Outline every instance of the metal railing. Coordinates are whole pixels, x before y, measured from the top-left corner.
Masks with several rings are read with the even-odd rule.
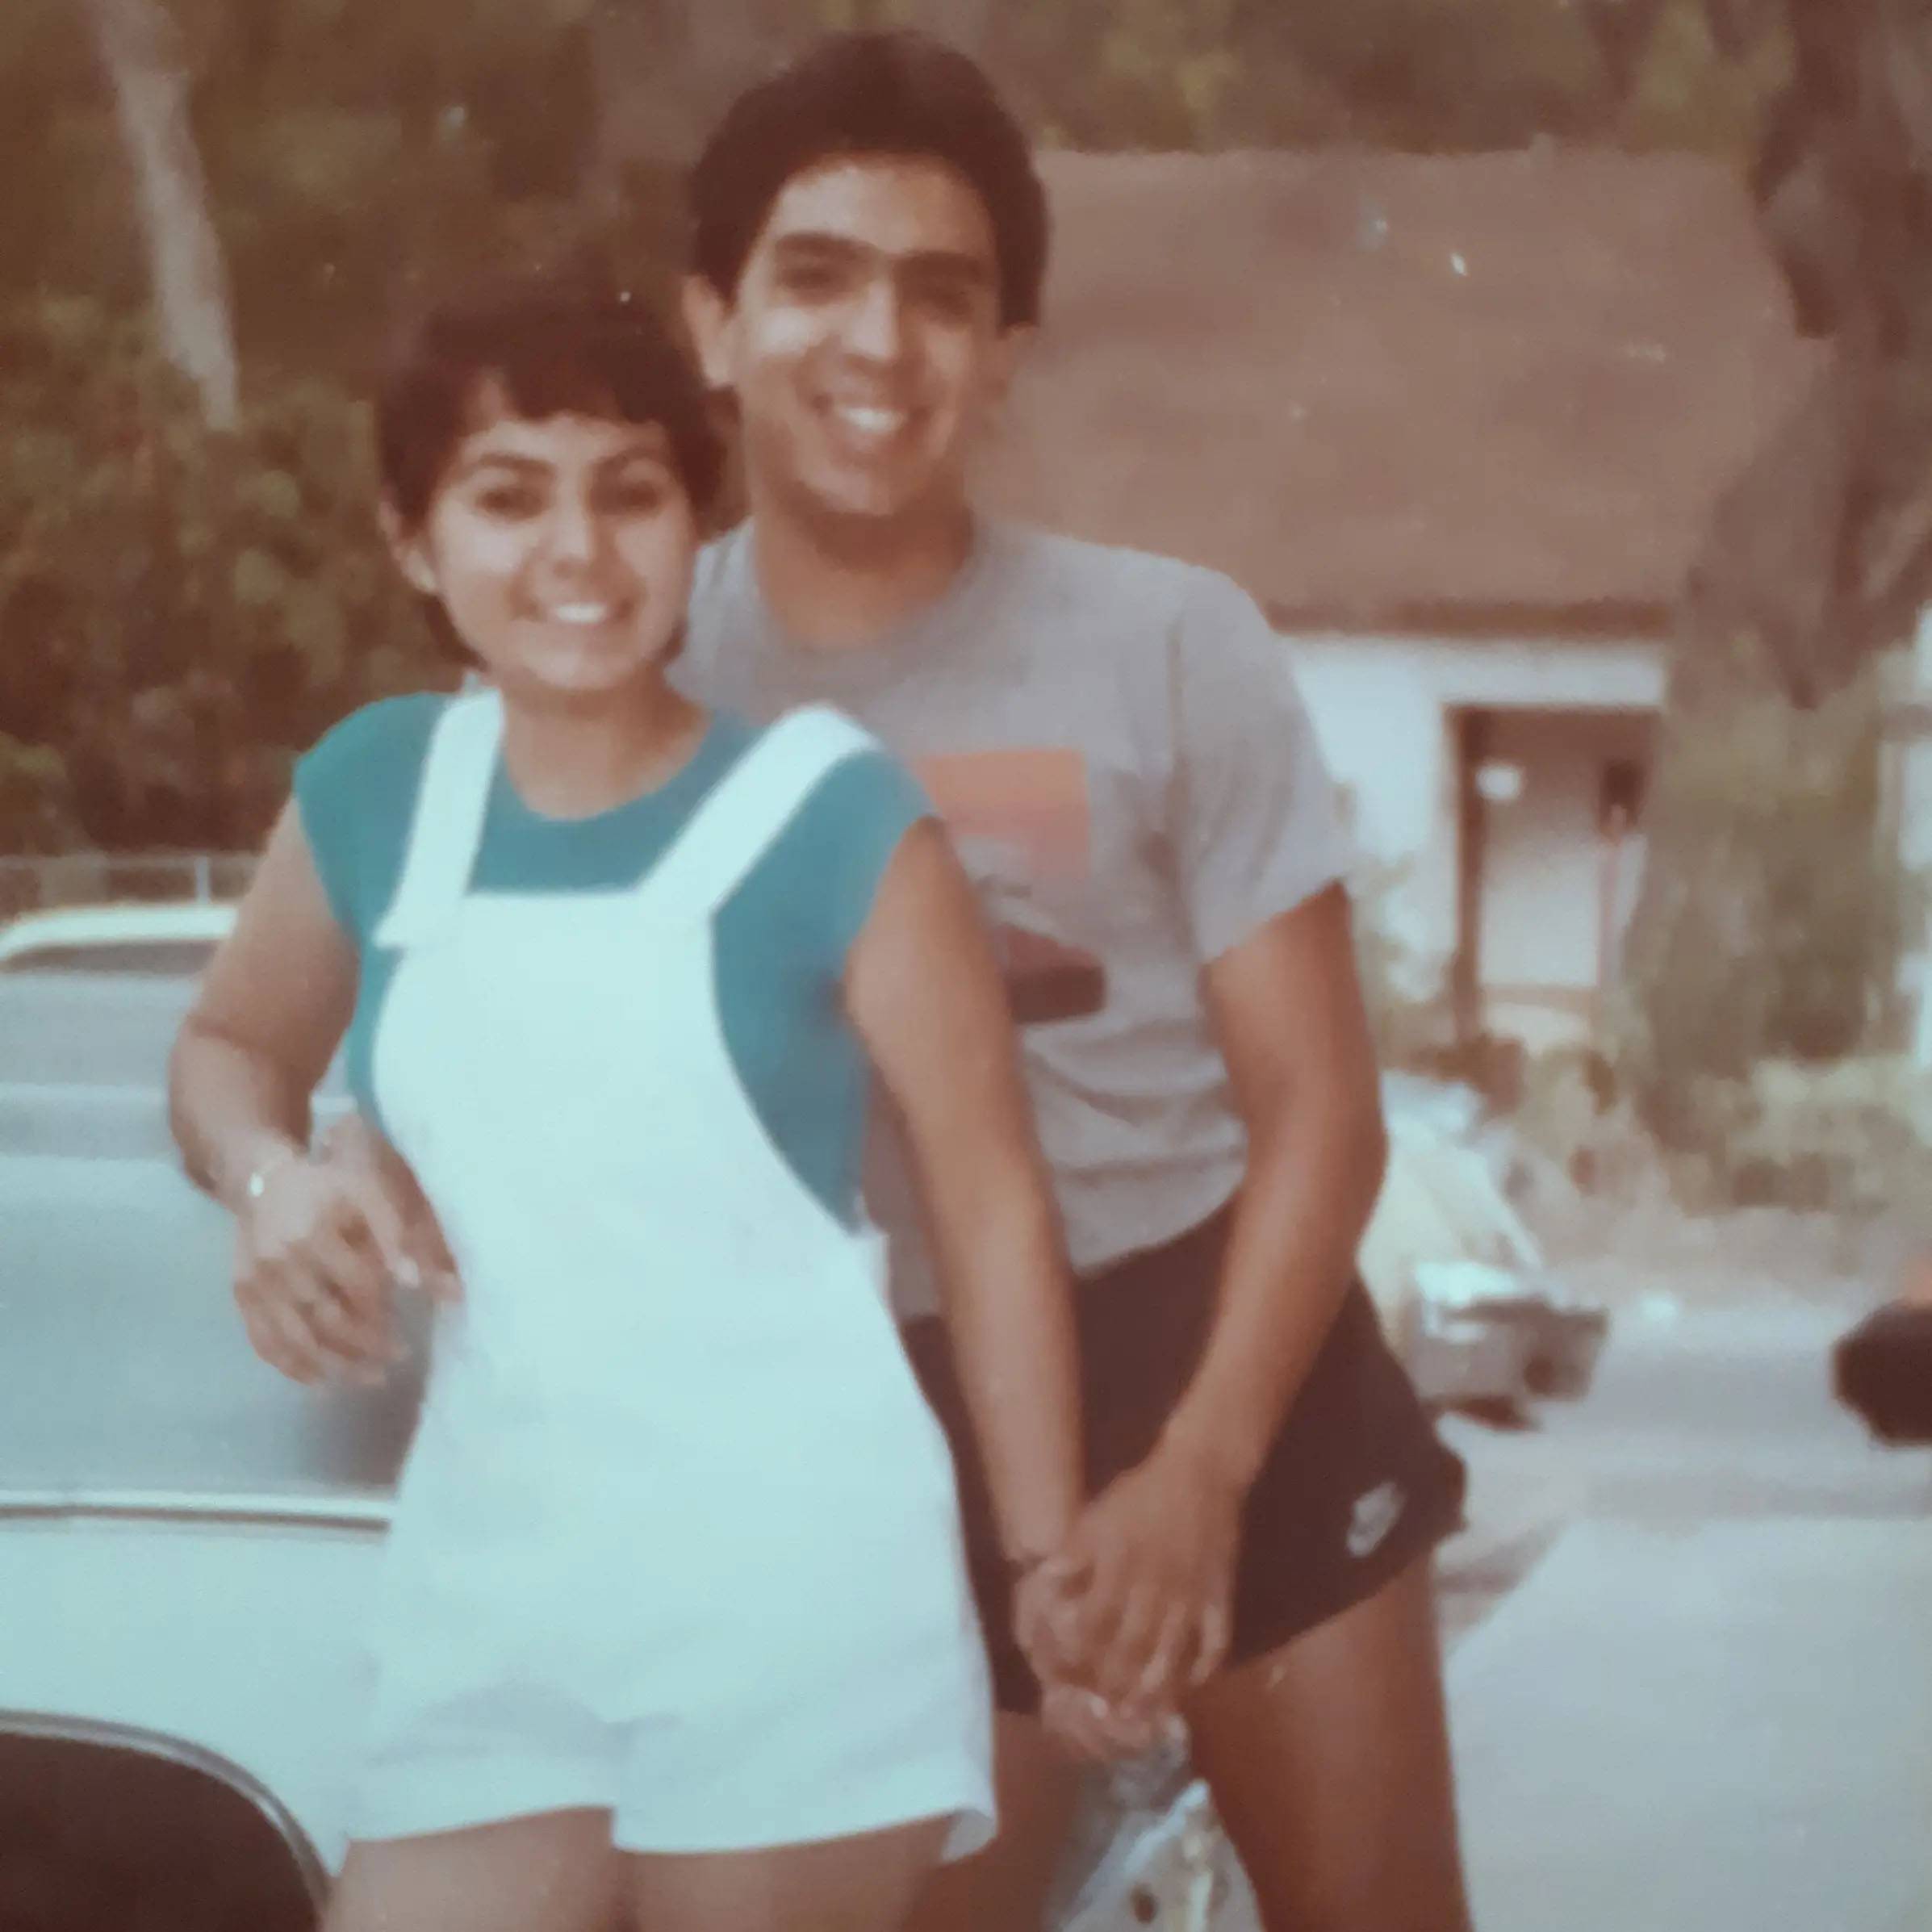
[[[239,897],[251,876],[257,855],[251,852],[109,853],[90,851],[45,856],[0,855],[0,922],[41,909],[139,901],[178,900],[219,901]]]

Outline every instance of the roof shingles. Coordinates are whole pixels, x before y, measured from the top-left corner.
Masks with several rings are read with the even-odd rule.
[[[1177,553],[1225,570],[1287,619],[1372,625],[1420,613],[1658,611],[1675,598],[1718,495],[1794,404],[1819,365],[1820,350],[1796,337],[1782,281],[1761,245],[1743,186],[1717,165],[1692,157],[1534,150],[1510,156],[1413,157],[1349,152],[1216,156],[1042,156],[1056,222],[1046,320],[986,466],[995,504],[1087,537]]]

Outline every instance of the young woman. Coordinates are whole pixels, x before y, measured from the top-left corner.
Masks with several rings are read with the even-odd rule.
[[[910,1128],[943,1259],[950,1314],[1031,1654],[1050,1674],[1054,1595],[1039,1565],[1067,1539],[1080,1502],[1074,1365],[1056,1217],[1036,1153],[997,973],[969,888],[912,781],[839,714],[809,709],[761,730],[689,702],[666,682],[720,465],[695,378],[656,322],[629,299],[524,286],[433,316],[397,365],[380,400],[385,520],[399,564],[484,673],[484,688],[372,705],[312,750],[174,1056],[171,1106],[188,1168],[237,1217],[237,1294],[258,1353],[303,1381],[366,1358],[388,1333],[387,1285],[425,1279],[438,1295],[428,1392],[401,1486],[372,1643],[376,1685],[332,1932],[563,1932],[630,1922],[658,1932],[855,1931],[897,1924],[931,1864],[984,1842],[990,1824],[989,1702],[945,1438],[918,1390],[884,1300],[884,1257],[857,1202],[864,1097],[876,1072]],[[311,1152],[309,1096],[345,1034],[352,1084],[374,1132]]]

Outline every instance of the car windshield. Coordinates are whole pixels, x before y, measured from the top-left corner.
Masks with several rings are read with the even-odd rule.
[[[140,1492],[191,1506],[197,1499],[381,1493],[392,1481],[413,1413],[414,1391],[406,1374],[385,1391],[309,1391],[286,1381],[252,1355],[229,1293],[232,1233],[227,1216],[185,1179],[168,1134],[165,1093],[168,1054],[213,942],[183,939],[49,948],[0,978],[0,1303],[6,1310],[6,1347],[0,1353],[0,1496],[36,1500]],[[320,1097],[324,1113],[345,1101],[339,1064]]]
[[[383,1389],[309,1390],[287,1381],[253,1355],[230,1295],[228,1218],[167,1164],[155,1160],[52,1155],[0,1161],[0,1298],[6,1307],[6,1347],[0,1360],[0,1497],[80,1498],[134,1493],[182,1502],[241,1496],[319,1499],[349,1493],[378,1495],[391,1485],[413,1418],[416,1385],[407,1370]]]

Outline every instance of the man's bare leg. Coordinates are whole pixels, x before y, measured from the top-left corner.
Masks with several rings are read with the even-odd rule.
[[[1211,1789],[1221,1819],[1253,1884],[1266,1932],[1470,1932],[1457,1838],[1430,1561],[1425,1558],[1371,1598],[1264,1656],[1226,1671],[1196,1696],[1188,1708],[1196,1763]]]

